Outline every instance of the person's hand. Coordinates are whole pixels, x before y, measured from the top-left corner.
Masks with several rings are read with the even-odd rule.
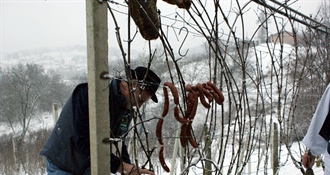
[[[136,166],[132,164],[130,164],[123,162],[123,168],[127,175],[133,175],[146,174],[155,175],[154,172],[151,171],[147,169],[143,169],[139,168]]]
[[[309,152],[305,152],[303,156],[302,154],[302,165],[307,169],[312,168],[315,162],[315,156],[314,156]]]

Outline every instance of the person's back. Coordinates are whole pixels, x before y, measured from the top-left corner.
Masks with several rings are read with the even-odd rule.
[[[69,172],[73,174],[83,174],[87,170],[90,165],[90,157],[89,152],[84,151],[77,142],[79,138],[75,138],[74,127],[75,117],[79,114],[75,114],[75,111],[79,110],[81,114],[82,113],[86,113],[84,115],[79,117],[88,117],[88,100],[84,101],[88,98],[87,90],[88,90],[86,82],[85,84],[81,84],[76,87],[73,92],[69,99],[64,106],[58,119],[49,137],[40,152],[40,155],[47,156],[47,164],[50,165],[54,164],[60,169]],[[79,105],[75,102],[80,99],[81,103]],[[88,128],[81,126],[81,129],[87,129],[88,133]],[[79,109],[73,109],[75,108],[81,108]],[[57,167],[53,167],[53,169]]]
[[[48,175],[62,175],[79,174],[90,175],[90,155],[89,124],[88,101],[88,84],[84,83],[78,85],[74,90],[72,94],[62,110],[59,118],[52,132],[40,152],[40,155],[46,156],[46,170]],[[155,94],[160,84],[160,79],[154,72],[143,67],[138,67],[132,71],[132,83],[134,91],[130,90],[127,81],[124,81],[120,78],[113,79],[109,85],[109,104],[111,137],[121,139],[127,133],[132,117],[130,114],[130,107],[135,106],[139,107],[144,103],[151,99],[155,102],[159,102]],[[145,169],[140,169],[131,163],[126,146],[123,140],[119,151],[114,150],[111,156],[111,173],[122,172],[131,172],[135,174],[139,173],[154,174],[153,172]],[[134,100],[131,102],[131,92],[133,92]]]
[[[330,175],[330,146],[329,142],[330,134],[330,96],[330,83],[324,92],[315,112],[307,132],[302,142],[309,150],[309,151],[305,153],[302,157],[302,162],[304,167],[308,169],[312,168],[315,160],[315,156],[322,154],[324,154],[325,170],[325,175]]]

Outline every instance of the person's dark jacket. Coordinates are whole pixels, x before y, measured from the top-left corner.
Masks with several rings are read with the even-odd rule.
[[[66,103],[63,108],[59,118],[53,130],[45,144],[41,150],[40,155],[46,156],[51,162],[63,170],[67,171],[74,174],[82,174],[90,165],[90,154],[89,131],[88,94],[88,86],[86,82],[78,85],[74,90],[68,101]],[[109,86],[109,104],[111,136],[118,138],[122,136],[127,132],[131,119],[129,111],[126,109],[124,97],[120,94],[119,85],[120,80],[112,80]],[[127,163],[131,163],[129,157],[125,143],[123,143],[121,158],[111,154],[111,172],[115,174],[122,160]]]

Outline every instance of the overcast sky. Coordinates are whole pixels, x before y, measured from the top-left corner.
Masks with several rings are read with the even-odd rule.
[[[22,0],[18,1],[14,0],[0,0],[1,2],[1,46],[3,52],[10,52],[22,50],[49,47],[61,47],[78,44],[85,45],[86,39],[85,5],[84,1],[80,0],[72,1],[74,0],[62,1],[42,1]]]
[[[74,45],[86,45],[86,23],[85,0],[4,0],[0,0],[0,53],[8,53],[31,49],[46,48],[62,47]],[[298,0],[293,7],[298,9],[307,15],[314,13],[314,14],[321,0]],[[163,15],[174,13],[179,10],[173,6],[166,5],[166,10],[162,10]],[[229,5],[231,0],[222,0],[221,2],[223,6]],[[164,8],[163,2],[158,0],[159,8]],[[123,17],[122,20],[127,22],[127,17]],[[196,43],[192,38],[189,43]],[[125,8],[117,7],[122,10],[125,11]],[[251,23],[255,26],[255,21]],[[242,2],[246,2],[246,0],[241,0]],[[113,28],[108,29],[112,30]]]

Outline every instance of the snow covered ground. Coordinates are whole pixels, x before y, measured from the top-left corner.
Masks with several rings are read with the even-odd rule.
[[[283,175],[287,174],[294,175],[302,175],[302,174],[299,169],[296,168],[292,162],[290,158],[287,157],[287,153],[286,149],[282,149],[281,154],[281,158],[279,175]],[[39,129],[40,128],[52,128],[54,124],[54,122],[52,114],[44,114],[39,118],[31,121],[30,130],[30,131],[34,131]],[[258,170],[256,169],[258,161],[258,156],[256,153],[257,151],[255,150],[250,162],[242,175],[247,174],[260,174],[265,174],[266,171],[268,174],[272,174],[272,169],[270,168],[270,164],[269,162],[269,167],[261,168]],[[203,174],[200,163],[199,163],[195,166],[197,167],[192,167],[189,174],[194,175]],[[12,132],[10,128],[2,123],[0,123],[0,135],[5,134],[9,134]],[[313,170],[316,175],[323,175],[323,172],[322,167],[318,167],[314,166]],[[292,146],[292,152],[296,153],[296,157],[299,153],[298,150],[298,143],[294,143]],[[165,172],[159,167],[160,174],[161,174],[165,175],[170,173]],[[167,165],[170,166],[171,164],[170,160],[167,160]],[[180,174],[180,170],[178,168],[177,170],[177,174]],[[226,171],[226,166],[228,165],[224,165],[224,171]],[[179,160],[177,160],[176,165],[179,165]],[[286,160],[288,160],[286,162],[282,162]]]

